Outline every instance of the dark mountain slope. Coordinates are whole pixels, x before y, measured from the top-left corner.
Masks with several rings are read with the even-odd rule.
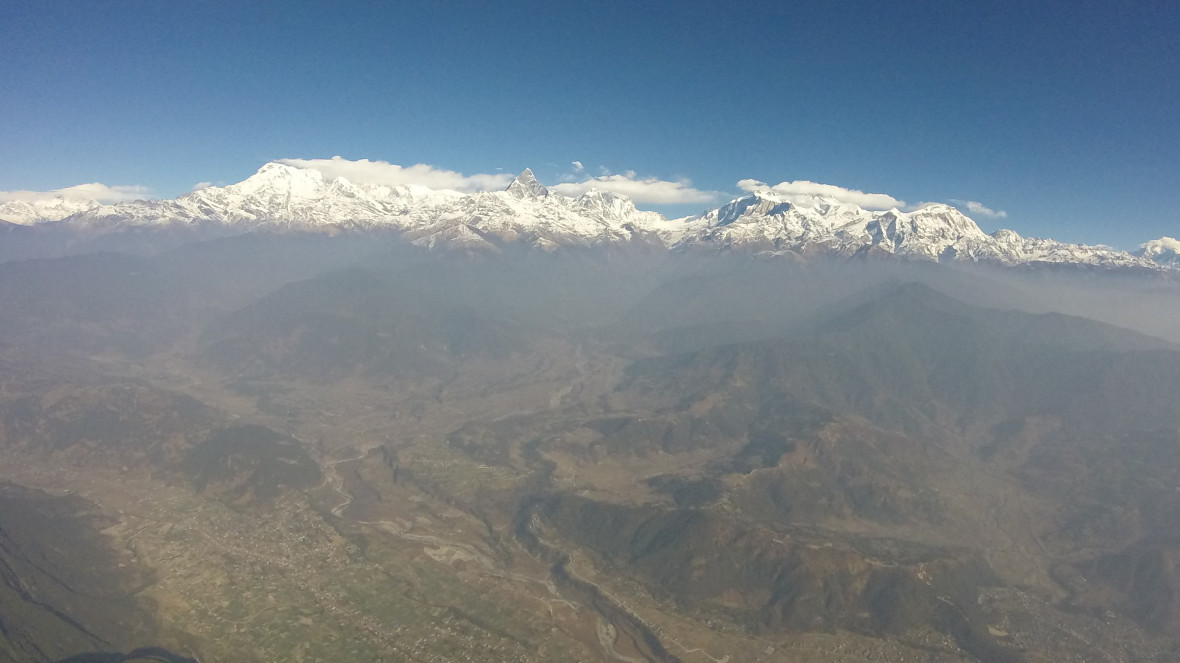
[[[285,491],[305,489],[318,484],[322,478],[321,469],[297,440],[260,425],[235,425],[219,429],[207,439],[195,445],[183,460],[182,467],[198,491],[210,491],[238,504],[249,504],[271,501]]]
[[[462,306],[426,299],[384,276],[355,268],[284,286],[274,293],[212,323],[202,334],[199,359],[229,374],[244,377],[298,377],[329,381],[349,376],[378,376],[417,377],[445,374],[462,361],[503,359],[528,347],[530,335],[512,323]]]
[[[105,526],[91,504],[76,496],[57,497],[9,484],[0,484],[0,661],[25,662],[53,660],[83,651],[113,651],[151,641],[155,628],[148,610],[134,599],[134,591],[148,581],[144,571],[124,564],[98,531]]]
[[[1090,414],[1108,428],[1135,417],[1156,419],[1159,426],[1180,418],[1175,409],[1158,407],[1172,395],[1180,394],[1180,355],[1168,343],[1096,322],[1054,314],[1035,315],[975,308],[916,283],[899,287],[812,325],[811,333],[799,337],[713,347],[699,352],[636,362],[622,390],[625,398],[655,398],[669,404],[721,391],[742,403],[797,399],[838,412],[856,414],[882,426],[907,432],[936,435],[967,430],[1015,416],[1050,413],[1065,416]]]
[[[1175,558],[1169,533],[1179,530],[1180,410],[1167,403],[1180,403],[1180,353],[1163,341],[1079,318],[997,311],[970,306],[917,283],[876,289],[806,325],[800,336],[719,346],[691,353],[636,361],[604,404],[607,413],[556,431],[551,424],[531,436],[525,427],[503,440],[532,438],[538,454],[576,460],[579,476],[593,476],[599,465],[626,472],[623,457],[651,493],[561,492],[543,502],[536,515],[549,536],[590,552],[600,565],[686,607],[757,630],[836,628],[921,640],[925,628],[947,635],[980,660],[1022,660],[987,627],[1002,615],[980,612],[982,596],[1016,581],[1047,595],[1064,589],[1068,609],[1099,615],[1110,608],[1156,631],[1174,631],[1180,589],[1169,569]],[[1010,606],[1005,619],[1036,619]]]

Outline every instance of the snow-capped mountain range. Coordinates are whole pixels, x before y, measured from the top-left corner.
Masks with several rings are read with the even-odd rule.
[[[930,204],[913,211],[872,211],[824,196],[782,196],[770,190],[756,192],[698,216],[670,220],[657,213],[638,210],[628,197],[593,189],[574,198],[550,192],[526,169],[503,191],[467,193],[409,185],[358,184],[341,177],[327,178],[318,170],[271,162],[243,182],[223,187],[207,187],[170,200],[143,200],[106,205],[93,201],[64,200],[0,203],[0,220],[19,225],[59,228],[86,234],[103,234],[134,229],[217,228],[229,233],[268,229],[329,232],[381,229],[396,231],[415,244],[434,249],[490,250],[506,243],[521,243],[548,250],[560,247],[640,242],[676,251],[717,250],[775,254],[890,254],[917,259],[995,262],[1005,264],[1053,263],[1180,270],[1180,242],[1167,237],[1149,242],[1134,254],[1106,247],[1062,243],[1050,239],[1026,238],[1009,229],[985,234],[975,222],[950,205]]]
[[[0,220],[17,225],[32,225],[43,222],[59,220],[95,208],[99,207],[103,204],[94,200],[80,200],[62,197],[56,197],[51,199],[24,201],[11,201],[0,204]]]

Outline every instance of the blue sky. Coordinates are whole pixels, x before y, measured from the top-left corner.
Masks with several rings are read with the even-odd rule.
[[[1007,217],[971,214],[987,232],[1005,226],[1027,235],[1128,248],[1180,230],[1180,12],[1175,1],[1040,2],[864,2],[682,3],[308,2],[18,1],[0,3],[0,191],[46,191],[84,183],[144,187],[156,197],[176,197],[200,182],[239,182],[269,160],[342,157],[431,166],[468,175],[514,173],[530,166],[546,185],[610,173],[618,180],[674,182],[691,202],[674,206],[668,196],[639,205],[674,215],[689,214],[741,193],[738,181],[780,182],[806,180],[892,196],[912,205],[928,201],[974,201]]]

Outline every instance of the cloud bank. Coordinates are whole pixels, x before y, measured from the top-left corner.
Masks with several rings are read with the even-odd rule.
[[[1180,253],[1180,240],[1167,236],[1165,236],[1147,243],[1151,245],[1155,245]]]
[[[435,189],[449,189],[464,192],[502,190],[512,182],[515,176],[505,173],[468,175],[423,164],[406,167],[384,161],[350,160],[337,156],[328,159],[280,159],[276,162],[291,166],[317,170],[327,178],[343,177],[354,183],[392,185],[420,185]],[[707,203],[716,201],[719,197],[717,193],[698,190],[688,180],[670,181],[653,178],[638,178],[633,170],[616,175],[603,168],[603,175],[578,181],[566,181],[547,188],[562,195],[575,196],[594,188],[628,196],[636,203],[662,204]],[[584,165],[578,160],[570,163],[576,174],[565,175],[570,180],[584,175]]]
[[[330,180],[341,176],[357,184],[379,184],[388,186],[409,185],[421,185],[433,189],[447,189],[467,192],[504,189],[513,180],[513,176],[504,173],[467,175],[454,171],[439,169],[424,163],[406,167],[384,161],[372,161],[364,159],[354,161],[335,156],[330,159],[278,159],[278,163],[296,167],[317,170]]]
[[[951,199],[950,202],[955,205],[961,207],[965,207],[970,213],[991,218],[1007,218],[1007,213],[1003,210],[994,210],[976,201],[969,201],[965,200]]]
[[[694,204],[715,202],[720,194],[696,189],[689,180],[668,181],[655,178],[638,178],[633,170],[622,174],[611,174],[607,171],[604,175],[576,182],[564,182],[548,187],[552,192],[568,196],[577,196],[591,189],[595,189],[625,195],[638,204]]]
[[[141,186],[109,186],[95,182],[42,192],[25,190],[17,191],[0,191],[0,202],[26,202],[30,203],[49,202],[54,200],[85,201],[95,200],[104,203],[116,203],[150,198],[149,188]]]
[[[1165,236],[1158,239],[1152,240],[1141,245],[1140,248],[1149,255],[1158,255],[1168,253],[1180,255],[1180,241],[1175,238]]]
[[[780,183],[772,186],[760,181],[751,179],[743,179],[736,184],[740,189],[752,193],[770,192],[786,198],[792,202],[808,202],[816,196],[829,197],[841,202],[854,204],[866,209],[875,210],[885,210],[906,207],[905,202],[886,194],[868,193],[858,190],[803,180]]]

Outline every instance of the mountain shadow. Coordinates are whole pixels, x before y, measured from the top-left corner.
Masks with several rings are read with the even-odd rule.
[[[11,484],[0,484],[0,661],[51,661],[77,651],[114,650],[155,638],[155,626],[150,612],[133,597],[149,579],[144,570],[124,563],[103,537],[99,529],[109,525],[90,503],[77,496],[57,497]]]

